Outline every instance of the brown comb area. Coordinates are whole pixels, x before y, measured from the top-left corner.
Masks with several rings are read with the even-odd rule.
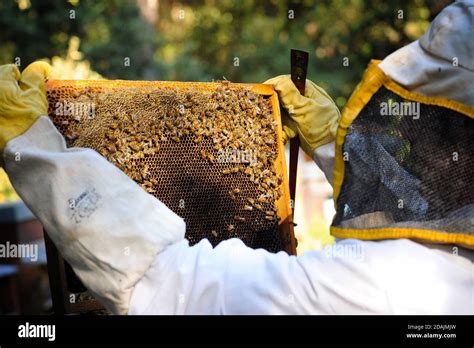
[[[49,115],[60,132],[65,136],[68,146],[93,148],[123,171],[145,190],[156,197],[186,221],[186,236],[192,245],[206,237],[214,246],[223,240],[235,237],[242,239],[246,245],[255,248],[261,247],[274,252],[284,249],[285,242],[279,232],[279,220],[276,202],[280,197],[283,178],[276,170],[274,163],[278,155],[277,126],[269,97],[255,92],[248,88],[226,82],[220,83],[209,89],[177,88],[157,87],[150,83],[103,84],[99,81],[94,83],[63,83],[50,86],[47,93],[49,102]]]

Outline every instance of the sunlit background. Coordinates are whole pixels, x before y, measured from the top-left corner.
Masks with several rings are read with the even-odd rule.
[[[220,0],[173,1],[153,0],[85,0],[63,1],[5,0],[0,2],[0,64],[14,63],[23,68],[35,60],[44,59],[54,66],[53,78],[70,79],[124,79],[147,80],[210,81],[225,78],[234,82],[261,82],[276,75],[289,73],[290,66],[289,52],[292,47],[310,52],[309,78],[327,90],[341,110],[371,58],[382,59],[395,50],[416,39],[424,32],[435,15],[452,1],[421,0],[405,1],[383,0],[370,1],[356,0],[298,1]],[[297,223],[298,253],[321,248],[333,242],[328,229],[334,211],[332,201],[332,189],[314,163],[301,152],[299,161],[295,219]],[[32,282],[31,268],[25,269],[21,263],[3,265],[0,261],[0,313],[36,313],[46,311],[50,305],[47,283],[30,290],[34,293],[6,303],[5,296],[14,296],[23,288],[39,282]],[[4,172],[0,170],[0,228],[3,235],[0,240],[10,239],[17,240],[34,239],[42,246],[41,233],[24,231],[30,229],[40,229],[39,224],[30,221],[34,217],[13,212],[21,205]],[[36,296],[35,305],[25,300],[29,296]],[[44,276],[44,266],[38,266]]]

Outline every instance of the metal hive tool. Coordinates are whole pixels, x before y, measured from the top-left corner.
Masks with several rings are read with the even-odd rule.
[[[186,237],[192,245],[206,237],[214,246],[223,240],[236,237],[252,248],[263,248],[273,252],[284,250],[292,255],[296,252],[291,213],[290,198],[283,145],[281,141],[281,128],[278,98],[272,87],[267,85],[235,84],[227,82],[204,83],[124,81],[57,81],[48,81],[49,115],[60,132],[64,135],[69,146],[89,147],[99,152],[133,179],[145,190],[159,199],[186,221]],[[72,291],[71,286],[61,284],[61,292]]]

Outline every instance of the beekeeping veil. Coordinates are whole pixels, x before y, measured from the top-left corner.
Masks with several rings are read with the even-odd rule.
[[[336,161],[334,173],[334,194],[337,212],[330,230],[333,235],[340,238],[354,238],[370,240],[400,238],[408,238],[441,243],[450,243],[474,247],[474,103],[472,91],[474,86],[474,1],[455,2],[442,11],[422,38],[408,47],[408,52],[391,67],[381,68],[378,61],[371,61],[362,80],[349,100],[343,112],[336,140]],[[397,71],[402,80],[409,81],[402,86],[389,76],[397,76]],[[444,61],[443,69],[435,65],[440,60]]]

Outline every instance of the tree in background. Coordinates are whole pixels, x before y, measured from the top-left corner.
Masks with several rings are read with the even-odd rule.
[[[162,2],[157,30],[163,35],[166,46],[157,48],[157,56],[164,60],[171,68],[169,77],[178,80],[199,80],[220,79],[224,76],[233,81],[260,82],[272,76],[289,73],[289,52],[291,48],[299,48],[310,52],[309,77],[328,90],[341,108],[344,104],[371,58],[382,59],[395,50],[418,38],[424,32],[435,15],[451,1],[422,0],[410,1],[383,0],[373,1],[349,0],[313,1],[309,0],[291,1],[226,0],[218,1],[189,1],[184,4],[177,2]]]
[[[34,0],[0,1],[0,64],[16,63],[24,67],[37,59],[57,57],[66,58],[70,47],[71,39],[78,38],[84,58],[91,63],[92,69],[108,78],[137,79],[154,78],[160,66],[153,59],[156,38],[153,27],[143,20],[135,1],[119,0],[96,1],[92,0],[71,1],[55,0],[48,1]]]
[[[452,1],[438,0],[415,0],[410,2],[391,0],[322,0],[259,1],[255,0],[194,0],[181,2],[170,0],[109,0],[105,1],[85,0],[62,1],[19,0],[0,2],[0,63],[14,62],[20,57],[22,67],[37,59],[57,56],[67,58],[71,38],[78,38],[84,60],[90,62],[91,68],[106,78],[208,81],[225,77],[231,81],[260,82],[272,76],[289,72],[289,49],[296,47],[310,52],[310,64],[309,77],[328,90],[341,108],[344,104],[371,58],[382,59],[395,50],[419,37],[437,13]]]

